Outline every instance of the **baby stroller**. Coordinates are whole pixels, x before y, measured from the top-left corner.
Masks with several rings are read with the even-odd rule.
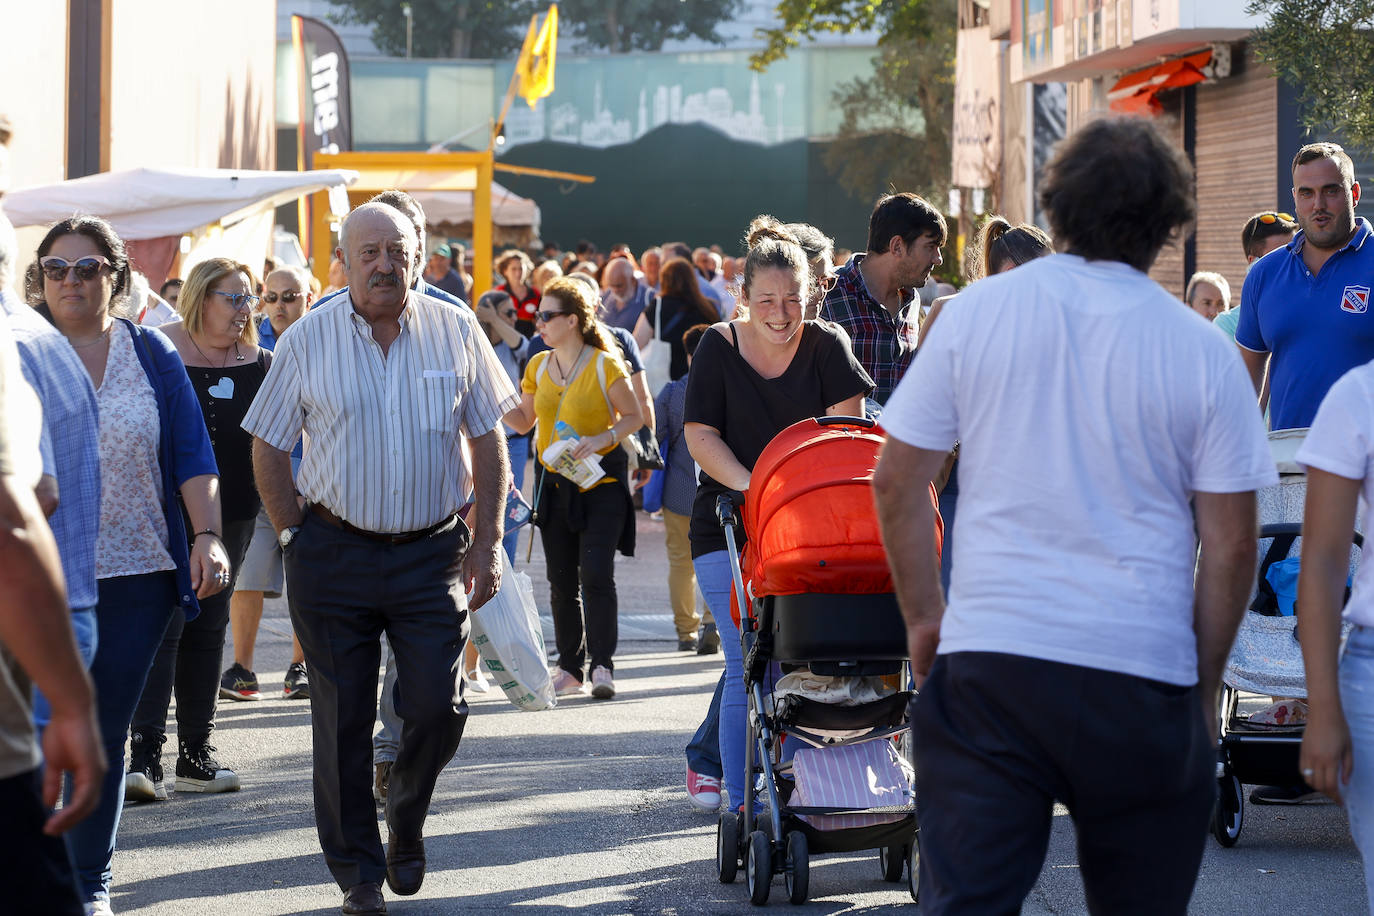
[[[1257,493],[1260,520],[1259,549],[1260,562],[1253,597],[1241,624],[1223,676],[1219,703],[1218,796],[1210,826],[1214,837],[1224,848],[1236,845],[1244,822],[1245,799],[1242,784],[1287,786],[1300,784],[1299,757],[1305,722],[1260,725],[1240,709],[1240,692],[1303,700],[1306,696],[1304,664],[1291,603],[1292,589],[1275,590],[1274,582],[1285,580],[1276,574],[1300,555],[1306,480],[1303,468],[1292,459],[1307,430],[1274,430],[1269,439],[1281,482]],[[1352,534],[1351,574],[1356,569],[1363,540],[1358,532]],[[1285,578],[1292,580],[1292,568]]]
[[[871,483],[883,438],[870,419],[829,417],[798,422],[779,433],[756,462],[742,520],[750,538],[741,559],[735,540],[736,508],[729,497],[721,496],[716,510],[727,539],[734,581],[732,610],[740,620],[748,698],[745,789],[742,811],[722,813],[718,824],[717,865],[719,881],[730,884],[743,864],[751,901],[758,906],[767,902],[773,877],[781,872],[792,904],[804,903],[809,893],[809,854],[877,849],[883,879],[896,883],[906,871],[911,898],[917,899],[919,850],[913,774],[896,743],[907,735],[908,677],[905,627],[897,605],[874,510]],[[781,690],[787,680],[824,688],[820,694]],[[937,545],[943,531],[936,511]]]

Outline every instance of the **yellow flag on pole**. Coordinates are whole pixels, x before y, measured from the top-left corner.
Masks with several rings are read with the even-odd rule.
[[[542,23],[536,31],[537,15],[532,18],[516,67],[519,80],[519,93],[533,109],[538,99],[549,96],[554,90],[555,84],[554,79],[558,29],[558,9],[556,4],[552,4]]]

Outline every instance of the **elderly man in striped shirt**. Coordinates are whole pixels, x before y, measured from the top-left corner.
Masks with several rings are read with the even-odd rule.
[[[499,588],[502,512],[510,478],[500,418],[518,401],[513,388],[470,312],[451,307],[411,288],[418,240],[413,226],[392,207],[369,202],[352,212],[342,226],[339,253],[348,274],[350,293],[318,306],[281,335],[270,372],[243,424],[253,435],[257,485],[283,547],[291,615],[312,675],[315,807],[318,833],[328,866],[344,893],[344,914],[383,913],[382,876],[398,895],[417,893],[425,871],[422,826],[438,775],[457,750],[466,717],[460,666],[468,633],[467,610],[480,608]],[[372,795],[372,746],[380,635],[385,631],[399,668],[394,704],[404,724],[387,800],[388,847],[383,857]],[[463,438],[471,450],[476,503],[475,539],[456,513],[466,498],[469,476],[462,457]],[[294,487],[288,451],[303,431],[307,445]]]

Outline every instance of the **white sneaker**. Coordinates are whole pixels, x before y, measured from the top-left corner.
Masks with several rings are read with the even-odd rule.
[[[555,668],[552,674],[552,682],[556,696],[571,696],[581,694],[584,686],[583,682],[574,677],[571,673],[561,668]]]
[[[84,908],[85,916],[113,916],[113,911],[109,902],[107,899],[98,899],[84,904]]]
[[[491,685],[484,675],[481,669],[479,668],[464,677],[466,684],[466,689],[479,693],[486,693],[490,691]]]
[[[603,699],[609,699],[615,696],[616,690],[611,673],[605,666],[598,666],[592,670],[591,675],[592,688],[591,693],[594,698]]]

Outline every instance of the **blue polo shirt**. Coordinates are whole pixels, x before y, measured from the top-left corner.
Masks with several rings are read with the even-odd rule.
[[[1272,429],[1309,428],[1324,397],[1332,385],[1349,370],[1374,359],[1374,243],[1368,244],[1374,231],[1367,219],[1356,218],[1356,232],[1349,243],[1331,256],[1316,276],[1308,270],[1301,255],[1305,234],[1301,229],[1287,246],[1270,252],[1253,264],[1244,282],[1236,342],[1249,351],[1270,353],[1270,412]]]

